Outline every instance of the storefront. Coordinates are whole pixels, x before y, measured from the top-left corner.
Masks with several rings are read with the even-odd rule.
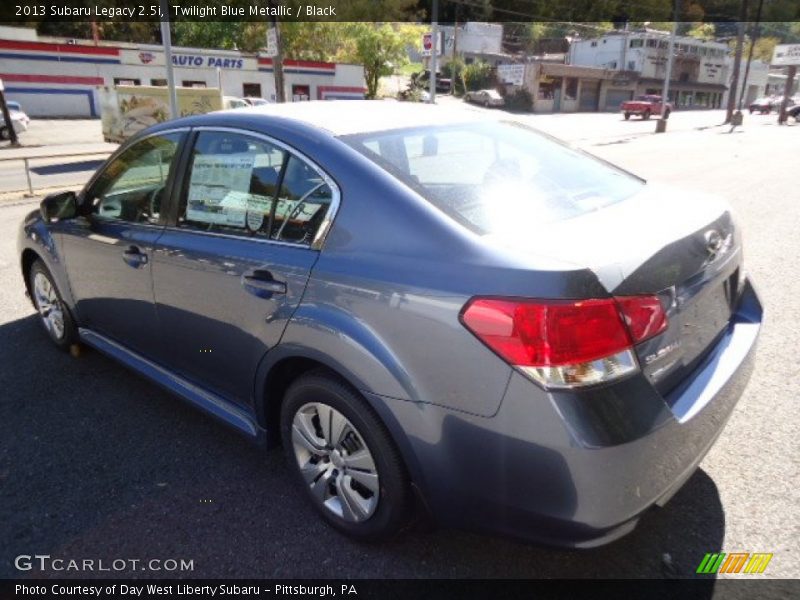
[[[29,115],[36,117],[99,117],[98,87],[117,85],[166,85],[164,52],[162,46],[129,44],[95,45],[89,40],[45,40],[36,38],[31,30],[3,27],[0,31],[0,77],[6,84],[6,92],[9,99],[19,101]],[[235,51],[182,48],[173,49],[173,64],[176,84],[187,87],[221,87],[225,96],[250,96],[275,100],[275,91],[272,58]],[[366,91],[362,65],[286,60],[284,66],[286,97],[292,101],[363,98]]]
[[[592,112],[605,109],[608,92],[616,73],[605,69],[548,62],[533,62],[525,64],[525,72],[522,85],[530,92],[533,102],[533,112],[538,113],[569,112],[588,111]],[[628,86],[632,92],[635,83],[627,82]]]

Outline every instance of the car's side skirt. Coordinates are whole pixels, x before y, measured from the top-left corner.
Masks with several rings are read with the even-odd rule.
[[[224,398],[204,389],[99,333],[86,328],[78,328],[81,341],[118,361],[157,384],[232,427],[257,443],[266,443],[266,431],[258,425],[254,418],[245,411]]]

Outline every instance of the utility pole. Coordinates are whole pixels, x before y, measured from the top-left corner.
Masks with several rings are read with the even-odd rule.
[[[764,0],[759,0],[754,29],[750,42],[750,46],[743,80],[740,93],[738,107],[738,112],[741,113],[746,93],[746,88],[750,70],[755,45],[760,33],[760,22]]]
[[[745,21],[747,20],[748,4],[748,0],[742,0],[741,6],[740,19],[738,25],[737,45],[735,51],[733,71],[729,93],[725,123],[731,123],[736,103],[736,93],[738,86],[740,69],[743,50],[745,26]]]
[[[430,103],[435,105],[436,83],[437,61],[437,54],[439,46],[438,41],[438,0],[433,0],[431,16],[431,33],[432,39],[431,58],[429,64],[430,68],[429,87]]]
[[[662,133],[666,131],[667,126],[667,122],[669,95],[674,59],[674,52],[679,11],[679,4],[680,0],[674,0],[674,10],[673,21],[668,46],[668,54],[666,71],[662,94],[662,108],[660,118],[656,125],[656,133]]]
[[[17,135],[14,129],[13,124],[6,102],[2,80],[0,80],[0,112],[2,112],[3,121],[8,133],[11,146],[19,146]]]
[[[275,38],[275,54],[272,58],[272,62],[274,78],[274,82],[276,93],[276,102],[281,103],[286,102],[285,85],[284,80],[282,47],[279,23],[275,15],[275,10],[270,18],[272,31]],[[277,8],[274,0],[270,0],[268,5],[272,8]]]
[[[787,122],[788,118],[786,111],[789,98],[793,85],[797,70],[797,65],[792,65],[788,67],[788,74],[779,111],[778,124],[784,124]]]
[[[168,0],[160,0],[161,20],[160,24],[162,41],[165,51],[166,70],[170,110],[170,119],[178,118],[179,114],[178,108],[177,95],[175,84],[172,57],[172,51],[169,12]]]

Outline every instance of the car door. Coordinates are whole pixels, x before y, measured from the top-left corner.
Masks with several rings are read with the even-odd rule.
[[[281,143],[253,133],[227,129],[201,128],[194,133],[190,151],[186,155],[186,172],[170,223],[155,248],[153,270],[156,305],[163,330],[169,367],[185,377],[230,400],[244,404],[251,400],[256,367],[267,351],[277,343],[304,292],[310,272],[317,259],[319,239],[339,198],[335,183],[319,169]]]
[[[171,186],[176,158],[185,131],[170,131],[149,136],[136,142],[111,159],[87,187],[81,197],[78,217],[58,224],[66,269],[81,325],[109,337],[146,356],[155,357],[159,346],[159,333],[152,289],[151,257],[153,245],[163,230],[161,205]]]

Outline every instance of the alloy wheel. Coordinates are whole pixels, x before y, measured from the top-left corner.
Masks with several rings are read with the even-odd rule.
[[[48,332],[55,340],[61,340],[64,335],[64,318],[62,306],[54,286],[47,276],[43,273],[37,272],[34,278],[34,297],[36,305],[43,323]]]
[[[363,522],[374,514],[379,501],[379,478],[375,461],[363,437],[349,420],[340,412],[327,404],[316,402],[303,405],[293,417],[291,434],[294,454],[302,475],[314,498],[333,514],[347,522]]]

